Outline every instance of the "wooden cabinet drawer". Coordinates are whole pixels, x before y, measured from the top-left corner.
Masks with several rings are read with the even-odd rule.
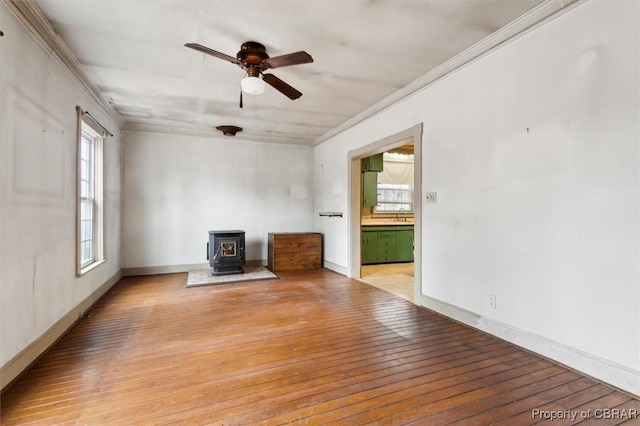
[[[386,240],[395,241],[395,237],[396,233],[395,228],[391,231],[379,231],[378,234],[378,239],[381,240]]]
[[[395,259],[396,251],[395,245],[391,246],[378,246],[378,256],[377,261],[382,263],[385,262],[389,262],[394,260]]]

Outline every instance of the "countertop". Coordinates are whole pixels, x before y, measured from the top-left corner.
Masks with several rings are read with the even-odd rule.
[[[413,220],[409,221],[402,221],[379,219],[363,219],[361,222],[361,226],[413,226],[414,224]]]

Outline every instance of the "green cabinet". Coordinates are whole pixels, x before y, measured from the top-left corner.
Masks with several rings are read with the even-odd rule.
[[[382,153],[371,156],[362,159],[362,171],[367,172],[379,172],[383,171],[383,153]]]
[[[413,226],[398,226],[396,233],[396,261],[402,262],[409,261],[413,261],[413,255],[414,233]]]
[[[376,206],[378,201],[377,196],[377,182],[378,172],[383,171],[383,154],[382,153],[361,159],[362,177],[362,206]]]
[[[377,232],[378,236],[378,246],[377,255],[378,253],[377,261],[380,263],[392,262],[395,260],[396,250],[396,233],[395,229],[393,230],[380,230]]]
[[[362,206],[377,206],[377,172],[362,172]]]
[[[376,263],[378,258],[377,247],[377,230],[371,230],[367,229],[368,227],[363,229],[361,234],[362,240],[361,248],[362,256],[362,264],[367,264]]]
[[[362,242],[361,246],[362,258],[362,264],[405,262],[413,261],[413,243],[414,231],[412,225],[403,225],[399,226],[363,226],[361,229]]]

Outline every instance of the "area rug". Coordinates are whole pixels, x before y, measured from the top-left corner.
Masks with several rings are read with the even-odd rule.
[[[189,271],[187,280],[186,287],[191,287],[211,285],[226,284],[251,281],[278,279],[277,275],[272,272],[263,266],[245,266],[244,273],[240,274],[225,275],[219,276],[213,276],[211,268]]]

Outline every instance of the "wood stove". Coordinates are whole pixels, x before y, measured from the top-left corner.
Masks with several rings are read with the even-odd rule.
[[[214,276],[234,274],[240,274],[244,272],[245,254],[245,231],[237,230],[224,230],[222,231],[209,231],[209,241],[207,245],[207,258],[211,267]]]

